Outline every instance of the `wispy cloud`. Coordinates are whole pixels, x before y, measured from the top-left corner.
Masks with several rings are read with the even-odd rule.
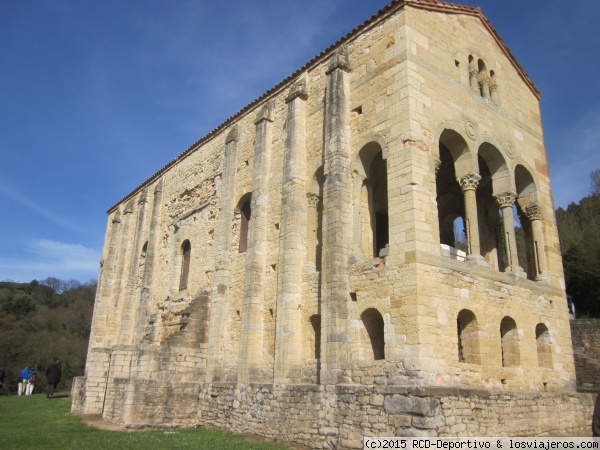
[[[26,282],[36,279],[40,280],[49,277],[53,277],[61,279],[77,279],[84,282],[97,277],[101,250],[89,248],[82,245],[65,243],[44,239],[28,241],[20,258],[9,259],[0,257],[0,279]]]
[[[39,205],[29,198],[28,198],[20,193],[12,187],[4,183],[0,179],[0,195],[3,195],[25,207],[42,217],[51,221],[58,225],[80,233],[87,233],[86,230],[65,219],[59,215]]]

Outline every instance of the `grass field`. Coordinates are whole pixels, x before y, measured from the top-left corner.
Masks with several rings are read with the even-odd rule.
[[[240,436],[214,429],[179,429],[136,431],[132,432],[102,430],[88,426],[81,422],[80,418],[70,413],[71,400],[67,393],[57,393],[52,400],[47,400],[44,394],[37,394],[30,396],[0,396],[0,449],[4,450],[13,449],[17,450],[42,448],[66,450],[71,449],[81,450],[96,449],[211,449],[282,450],[290,448],[280,443],[259,442]]]

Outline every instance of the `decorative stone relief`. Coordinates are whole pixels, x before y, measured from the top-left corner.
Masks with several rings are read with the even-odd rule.
[[[465,131],[468,137],[472,140],[476,140],[477,136],[477,131],[476,127],[474,123],[470,121],[466,121],[465,124]]]
[[[472,172],[465,175],[457,180],[460,186],[463,191],[472,190],[476,190],[479,183],[482,177],[476,173]]]

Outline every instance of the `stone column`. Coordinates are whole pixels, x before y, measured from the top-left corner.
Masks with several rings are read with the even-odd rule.
[[[476,61],[474,59],[469,62],[469,79],[471,90],[475,92],[480,93],[480,91],[478,81],[478,69]]]
[[[307,238],[306,265],[315,271],[320,269],[320,264],[317,260],[317,248],[319,244],[317,235],[318,231],[319,209],[319,205],[321,201],[318,195],[312,193],[307,195],[308,208],[307,215]]]
[[[482,95],[485,99],[490,99],[490,78],[485,73],[481,73],[479,77],[479,83],[481,87],[481,91]]]
[[[363,255],[363,246],[362,242],[363,238],[362,212],[363,204],[362,198],[363,192],[363,184],[366,178],[355,171],[352,173],[353,183],[353,205],[354,203],[353,220],[354,224],[353,229],[354,252],[359,255]]]
[[[481,178],[477,173],[471,172],[457,180],[464,194],[465,214],[465,228],[467,233],[468,249],[468,259],[484,262],[483,258],[480,253],[480,243],[478,221],[477,213],[476,192],[477,187]]]
[[[122,313],[119,336],[119,343],[129,345],[133,342],[135,313],[136,313],[138,304],[138,298],[136,287],[139,270],[140,254],[144,239],[143,229],[146,215],[147,197],[147,191],[144,189],[141,193],[138,202],[138,211],[133,241],[133,247],[129,267],[129,273],[126,282],[126,296],[124,304],[122,308]]]
[[[325,384],[335,384],[347,381],[344,371],[352,360],[349,329],[349,310],[348,303],[350,299],[348,259],[352,248],[352,180],[350,166],[351,157],[349,115],[349,76],[350,68],[349,59],[346,49],[342,46],[331,58],[327,71],[327,89],[325,110],[324,170],[326,178],[323,190],[323,256],[322,279],[322,364],[321,381]]]
[[[220,213],[216,239],[216,257],[214,281],[211,298],[211,312],[209,336],[208,365],[208,381],[222,382],[225,372],[225,335],[230,312],[229,291],[231,280],[231,257],[232,225],[234,221],[235,199],[235,179],[237,159],[237,149],[238,135],[237,128],[233,128],[228,134],[225,141],[225,154],[222,172]]]
[[[545,249],[542,226],[542,209],[540,204],[531,204],[526,209],[525,213],[530,222],[533,242],[532,249],[533,247],[533,258],[535,266],[535,280],[538,281],[545,280],[547,276],[546,271],[547,270],[545,254]]]
[[[121,222],[119,209],[117,209],[112,217],[109,217],[108,221],[104,247],[98,283],[92,320],[88,353],[88,358],[93,348],[106,344],[106,321],[110,310],[112,286],[114,274],[114,267],[116,260],[116,254],[119,231]]]
[[[154,189],[154,196],[150,221],[150,225],[144,270],[143,269],[139,305],[135,320],[136,321],[134,343],[138,344],[145,340],[151,340],[151,336],[146,336],[146,330],[151,313],[151,299],[153,280],[154,265],[159,241],[159,230],[158,232],[162,199],[162,179],[156,185]]]
[[[502,216],[506,246],[507,267],[506,270],[514,272],[523,273],[523,269],[519,266],[517,247],[514,227],[513,206],[517,196],[516,192],[508,191],[494,196],[502,212]]]
[[[307,206],[306,185],[306,101],[308,97],[305,80],[301,80],[292,89],[286,100],[287,105],[286,140],[283,173],[280,240],[279,251],[279,268],[277,304],[275,352],[275,382],[294,383],[299,379],[302,360],[302,284],[304,262],[306,257]]]
[[[272,142],[273,105],[269,103],[263,107],[255,121],[256,131],[254,150],[254,167],[252,181],[252,190],[251,209],[252,219],[249,224],[248,235],[248,247],[246,253],[244,288],[242,303],[242,320],[239,379],[242,382],[264,382],[267,375],[263,375],[263,346],[264,330],[263,307],[263,289],[265,276],[266,254],[268,250],[266,240],[268,221],[269,204],[268,200],[270,157]]]
[[[121,227],[118,246],[116,253],[116,259],[111,297],[112,303],[109,315],[107,317],[106,327],[108,340],[109,345],[115,345],[118,337],[120,324],[122,303],[125,297],[126,279],[128,272],[126,263],[128,254],[130,250],[129,244],[130,240],[130,225],[133,213],[133,198],[126,203],[121,220]]]
[[[499,96],[498,91],[498,86],[496,81],[491,79],[489,87],[490,91],[490,95],[492,102],[498,105],[500,104]]]

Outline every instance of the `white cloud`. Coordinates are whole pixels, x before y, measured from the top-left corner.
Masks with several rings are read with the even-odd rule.
[[[49,277],[53,277],[66,280],[75,279],[84,282],[97,277],[101,254],[100,250],[89,248],[79,244],[70,244],[44,239],[28,241],[21,258],[15,259],[0,258],[0,279],[22,282],[28,282],[34,279],[40,280]]]
[[[71,230],[87,234],[87,230],[83,229],[71,222],[66,220],[59,215],[39,205],[30,199],[18,192],[12,187],[0,181],[0,194],[5,196],[34,212],[40,216],[53,222],[58,225],[62,226]]]

